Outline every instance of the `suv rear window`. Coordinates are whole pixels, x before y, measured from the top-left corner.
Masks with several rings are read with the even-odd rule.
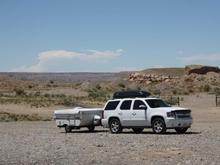
[[[108,103],[105,108],[105,110],[115,110],[117,107],[120,101],[112,101],[108,102]]]
[[[131,106],[132,100],[127,100],[123,101],[123,103],[121,105],[120,109],[123,110],[130,110]]]
[[[151,108],[168,107],[170,107],[170,105],[169,105],[162,100],[160,99],[149,99],[151,100],[146,100],[146,101]]]

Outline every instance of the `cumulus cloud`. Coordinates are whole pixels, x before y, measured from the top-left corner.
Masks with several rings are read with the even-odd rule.
[[[206,63],[210,64],[219,63],[220,61],[220,54],[199,54],[195,55],[188,56],[182,57],[180,57],[180,60],[185,64],[200,63]]]
[[[38,57],[39,61],[47,61],[57,59],[69,59],[76,58],[82,55],[81,54],[81,53],[74,52],[62,50],[57,50],[53,51],[47,51],[39,53]]]
[[[24,65],[10,70],[9,72],[44,72],[45,70],[45,69],[42,65],[38,64],[34,64],[36,65],[28,66]]]
[[[114,51],[106,50],[107,51],[88,50],[83,52],[79,52],[62,50],[55,50],[42,52],[38,54],[38,61],[36,64],[29,66],[23,66],[16,68],[10,71],[17,72],[44,72],[48,71],[48,66],[52,64],[56,61],[61,60],[71,60],[75,59],[80,61],[95,62],[93,61],[100,62],[107,62],[111,60],[113,60],[117,58],[121,55],[123,51],[124,50],[120,49]]]

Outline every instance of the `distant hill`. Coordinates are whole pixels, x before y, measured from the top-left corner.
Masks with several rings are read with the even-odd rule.
[[[184,75],[185,69],[183,68],[150,68],[152,69],[147,69],[140,72],[143,73],[157,75],[172,76],[177,76],[179,77]]]
[[[45,81],[58,81],[67,82],[86,81],[112,81],[120,79],[122,77],[123,73],[88,73],[84,72],[66,73],[32,73],[26,72],[28,73],[22,72],[17,72],[19,73],[13,72],[2,72],[1,71],[0,76],[5,76],[9,77],[13,79],[19,80],[38,81],[44,82]]]

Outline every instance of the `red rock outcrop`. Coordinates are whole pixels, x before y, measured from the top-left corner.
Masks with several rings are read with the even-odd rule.
[[[210,66],[196,65],[190,65],[188,66],[185,67],[185,72],[187,75],[194,74],[192,73],[197,74],[208,74],[206,73],[211,72],[220,73],[220,69],[217,67]]]

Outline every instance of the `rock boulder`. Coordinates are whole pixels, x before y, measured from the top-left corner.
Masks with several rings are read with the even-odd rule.
[[[187,75],[194,74],[192,73],[197,74],[208,74],[206,73],[211,72],[220,73],[220,69],[217,67],[211,66],[195,65],[190,65],[188,66],[185,67],[185,72]]]

